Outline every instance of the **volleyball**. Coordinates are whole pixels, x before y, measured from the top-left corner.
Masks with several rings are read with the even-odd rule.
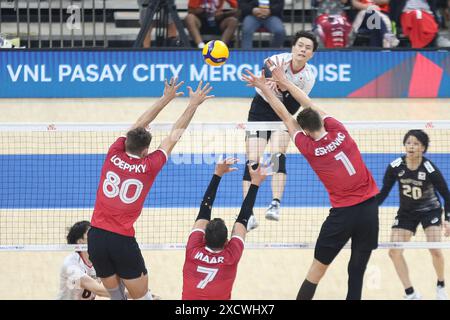
[[[202,52],[203,57],[206,63],[211,66],[220,66],[224,64],[227,60],[229,56],[229,50],[226,44],[219,40],[212,40],[207,43],[203,49]]]

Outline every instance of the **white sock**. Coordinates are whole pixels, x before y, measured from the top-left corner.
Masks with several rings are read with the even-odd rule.
[[[203,49],[205,45],[205,43],[203,42],[201,42],[198,44],[198,48]]]
[[[152,293],[151,295],[150,289],[143,297],[136,299],[139,300],[153,300]]]

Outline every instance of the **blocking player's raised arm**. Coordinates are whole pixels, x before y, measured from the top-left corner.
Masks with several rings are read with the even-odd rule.
[[[160,143],[159,149],[163,149],[167,155],[169,155],[187,127],[191,121],[198,107],[206,100],[215,97],[212,95],[207,95],[211,92],[212,88],[208,82],[204,87],[201,80],[197,88],[194,92],[190,86],[188,88],[190,99],[187,107],[183,114],[179,118],[174,125],[168,137],[167,137]]]
[[[327,115],[324,111],[317,107],[307,93],[312,90],[313,82],[309,87],[305,88],[306,92],[301,89],[292,82],[287,79],[282,67],[283,62],[279,62],[279,61],[275,63],[271,60],[267,60],[266,63],[272,74],[272,80],[278,83],[282,86],[286,88],[292,96],[302,107],[307,108],[309,107],[315,109],[323,117]]]
[[[266,83],[266,79],[263,73],[259,78],[248,70],[246,70],[247,75],[243,75],[243,80],[246,81],[248,86],[255,87],[259,88],[267,99],[267,101],[275,112],[283,122],[286,126],[288,130],[290,135],[292,136],[301,129],[297,122],[288,111],[282,102],[276,97],[274,93],[269,87]]]
[[[244,239],[247,233],[247,224],[250,217],[253,213],[253,208],[255,203],[258,190],[260,185],[266,178],[270,169],[266,166],[260,164],[256,170],[253,169],[251,165],[248,165],[251,178],[251,185],[245,198],[242,204],[240,212],[237,218],[232,231],[232,236],[236,235]]]
[[[238,162],[238,159],[234,158],[227,158],[227,159],[219,161],[216,166],[214,174],[206,190],[201,204],[198,215],[194,224],[193,229],[205,229],[208,222],[210,221],[212,208],[221,179],[224,174],[238,170],[234,167],[231,166]]]
[[[162,96],[146,111],[141,115],[135,123],[130,130],[140,127],[146,128],[157,116],[164,108],[166,106],[175,98],[184,94],[176,91],[183,85],[184,81],[178,82],[178,78],[171,78],[169,82],[165,79],[164,91]]]

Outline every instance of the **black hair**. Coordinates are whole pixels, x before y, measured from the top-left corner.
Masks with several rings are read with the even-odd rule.
[[[215,218],[208,223],[205,230],[205,238],[206,246],[212,249],[222,249],[226,243],[228,232],[227,228],[223,219]]]
[[[407,140],[410,136],[414,136],[424,147],[424,154],[427,150],[429,145],[429,140],[430,142],[429,136],[423,130],[419,130],[418,129],[414,130],[409,130],[405,135],[403,139],[403,144],[404,146]]]
[[[70,244],[77,244],[78,239],[83,239],[84,235],[89,228],[90,226],[90,222],[88,221],[79,221],[74,224],[69,230],[68,234],[67,235],[67,243]]]
[[[319,44],[316,37],[313,33],[305,31],[298,31],[294,36],[292,40],[292,46],[295,46],[299,38],[305,38],[310,39],[313,43],[313,51],[314,53],[317,49],[319,45]]]
[[[152,139],[151,135],[146,129],[142,127],[139,127],[134,129],[127,132],[127,136],[125,144],[126,148],[126,152],[127,151],[135,155],[140,155],[142,151],[146,148],[148,148]]]
[[[311,132],[320,130],[323,126],[322,119],[320,115],[316,110],[309,108],[305,108],[301,111],[300,111],[297,117],[297,121],[303,130],[307,130]]]

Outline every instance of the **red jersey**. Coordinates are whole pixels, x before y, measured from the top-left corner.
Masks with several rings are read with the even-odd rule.
[[[238,236],[233,236],[222,251],[214,251],[206,247],[204,236],[204,230],[200,229],[194,229],[190,234],[186,249],[186,255],[183,270],[183,285],[182,300],[229,300],[231,296],[232,287],[236,277],[238,263],[242,255],[244,247],[244,240]]]
[[[125,153],[125,137],[120,137],[111,145],[102,168],[91,225],[98,228],[127,236],[135,236],[135,231],[133,225],[141,213],[145,199],[157,175],[164,165],[167,160],[167,156],[164,150],[159,149],[143,158]]]
[[[324,185],[328,192],[332,207],[346,207],[358,204],[374,196],[379,193],[376,183],[363,161],[359,150],[356,143],[351,137],[343,124],[331,117],[324,117],[324,126],[327,133],[318,140],[314,140],[310,137],[299,131],[294,136],[294,143],[307,160]]]
[[[380,10],[384,12],[389,13],[389,4],[382,4],[378,5],[372,0],[359,0],[364,4],[373,5],[377,5],[380,9]]]

